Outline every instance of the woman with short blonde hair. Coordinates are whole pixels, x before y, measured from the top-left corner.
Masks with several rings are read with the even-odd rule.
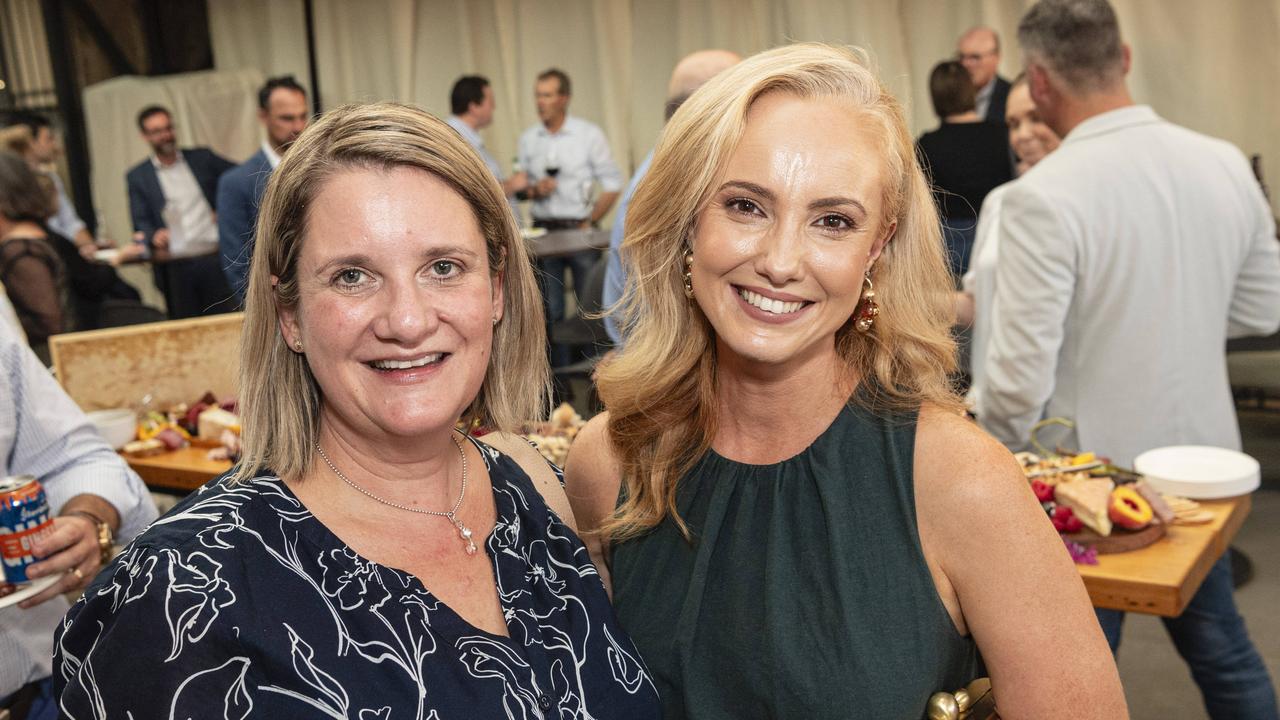
[[[541,298],[518,225],[486,165],[476,163],[473,151],[450,135],[427,131],[429,116],[410,106],[383,104],[377,113],[346,108],[315,132],[295,142],[288,155],[297,162],[284,163],[274,172],[259,215],[246,294],[246,313],[240,365],[244,453],[236,478],[246,478],[267,467],[286,478],[304,473],[313,459],[320,397],[305,356],[286,346],[278,327],[277,307],[293,307],[298,301],[297,260],[308,213],[319,189],[330,175],[352,168],[416,168],[443,179],[472,206],[485,241],[486,259],[493,273],[503,275],[503,322],[494,326],[490,363],[478,394],[463,415],[465,423],[513,433],[525,421],[546,415],[550,373],[545,358],[545,329],[541,317]]]
[[[288,150],[266,189],[251,266],[241,360],[244,459],[236,470],[200,489],[140,537],[91,586],[59,632],[56,689],[62,710],[73,715],[262,717],[588,717],[657,718],[657,693],[630,640],[619,628],[575,525],[556,471],[527,444],[499,431],[477,439],[456,430],[457,424],[504,429],[543,413],[548,383],[541,306],[528,257],[499,185],[472,148],[446,124],[416,108],[393,103],[336,108],[311,125]]]
[[[620,306],[628,343],[598,373],[599,394],[608,409],[579,432],[567,466],[567,490],[598,566],[610,574],[615,608],[655,678],[668,718],[920,718],[932,693],[959,689],[987,668],[1003,718],[1125,717],[1124,701],[1114,665],[1072,563],[1009,453],[964,418],[946,376],[954,369],[950,290],[936,213],[901,111],[861,54],[825,45],[800,44],[764,52],[723,72],[696,92],[669,121],[630,208],[622,251],[632,282]]]

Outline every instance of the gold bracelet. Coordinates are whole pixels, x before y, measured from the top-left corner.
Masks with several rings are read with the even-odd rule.
[[[100,552],[100,561],[103,566],[109,563],[113,556],[114,544],[113,534],[109,524],[90,511],[79,509],[73,509],[64,513],[64,515],[79,515],[88,519],[95,524],[97,532],[97,540]]]

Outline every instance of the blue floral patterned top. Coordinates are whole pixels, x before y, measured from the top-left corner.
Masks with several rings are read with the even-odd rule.
[[[484,545],[494,565],[497,588],[510,638],[477,630],[430,593],[415,576],[362,559],[313,517],[277,477],[265,476],[234,486],[219,478],[200,489],[151,526],[99,575],[68,614],[55,639],[55,693],[69,718],[269,718],[326,717],[365,720],[480,718],[659,718],[661,711],[656,690],[630,639],[620,630],[598,575],[579,539],[550,511],[526,474],[514,461],[477,441],[491,479],[498,521]]]

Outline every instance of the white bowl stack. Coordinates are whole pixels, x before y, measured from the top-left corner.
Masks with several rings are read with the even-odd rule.
[[[1163,494],[1205,500],[1227,498],[1251,493],[1260,486],[1260,466],[1257,460],[1243,453],[1228,449],[1206,446],[1169,446],[1144,452],[1135,459],[1133,468]]]
[[[100,434],[113,449],[119,450],[126,444],[134,439],[136,432],[137,420],[135,411],[128,409],[109,409],[90,412],[86,414]]]

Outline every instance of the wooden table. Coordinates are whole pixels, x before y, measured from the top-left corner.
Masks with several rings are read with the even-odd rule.
[[[210,480],[224,473],[233,465],[228,461],[208,460],[207,455],[211,448],[192,446],[177,450],[145,457],[125,456],[127,463],[141,478],[148,487],[159,490],[189,492],[198,488]]]
[[[1221,557],[1242,525],[1251,507],[1251,497],[1246,495],[1222,500],[1200,502],[1204,508],[1214,513],[1214,521],[1201,525],[1175,525],[1170,527],[1166,536],[1148,547],[1128,552],[1098,556],[1098,565],[1078,565],[1093,604],[1097,607],[1173,617],[1183,611],[1215,562]]]
[[[554,230],[544,235],[526,240],[531,254],[538,258],[562,257],[589,250],[598,250],[608,248],[610,239],[610,230]]]

